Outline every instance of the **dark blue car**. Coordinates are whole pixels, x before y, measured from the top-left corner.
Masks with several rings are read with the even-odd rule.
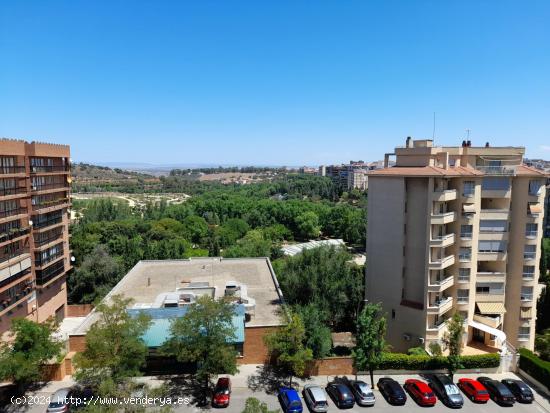
[[[287,387],[281,387],[278,394],[278,398],[284,413],[303,413],[303,408],[302,403],[298,393],[295,389]]]

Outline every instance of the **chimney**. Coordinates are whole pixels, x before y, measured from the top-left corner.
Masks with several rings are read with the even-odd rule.
[[[490,146],[489,142],[486,142],[485,147],[487,148],[491,147]]]
[[[406,148],[410,148],[411,146],[411,138],[409,135],[406,139]]]

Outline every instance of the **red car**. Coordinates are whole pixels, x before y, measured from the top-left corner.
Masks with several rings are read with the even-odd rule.
[[[490,397],[488,392],[486,388],[478,381],[473,379],[465,378],[461,378],[458,382],[458,386],[469,399],[474,402],[481,403],[486,403]]]
[[[429,386],[424,382],[420,380],[414,379],[409,379],[405,381],[404,387],[408,392],[413,399],[420,405],[425,406],[434,406],[436,403],[436,399],[435,395]]]
[[[231,387],[231,383],[229,378],[219,378],[213,392],[212,403],[213,407],[227,407],[230,401]]]

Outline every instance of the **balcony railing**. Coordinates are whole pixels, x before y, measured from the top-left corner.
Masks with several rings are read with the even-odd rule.
[[[64,216],[60,215],[59,216],[55,216],[43,221],[38,221],[33,224],[33,228],[36,229],[44,228],[50,226],[57,224],[62,222],[63,217]]]
[[[504,277],[506,273],[502,272],[496,272],[482,271],[478,271],[477,274],[478,277]]]
[[[538,236],[538,232],[537,230],[533,231],[526,230],[528,231],[525,232],[525,236],[531,238],[536,238]]]
[[[533,295],[532,293],[528,294],[524,294],[522,293],[520,298],[522,302],[523,301],[532,301],[533,299]]]
[[[482,165],[478,165],[477,164],[476,169],[488,175],[515,175],[516,173],[516,166],[514,165],[502,166],[492,166]]]
[[[528,280],[534,279],[535,275],[535,273],[525,273],[524,271],[523,275],[523,279],[530,279]]]
[[[11,188],[0,188],[0,197],[2,197],[26,193],[27,190],[26,187],[13,187]]]
[[[26,248],[22,248],[18,250],[2,256],[0,258],[0,264],[13,259],[22,255],[30,253],[30,249],[28,247]]]
[[[457,299],[457,304],[468,304],[469,302],[469,296],[464,296],[466,297],[460,296],[458,296]]]
[[[11,291],[10,293],[6,292],[0,294],[0,313],[2,313],[15,305],[15,304],[31,294],[33,290],[33,285],[32,281],[26,281],[14,286],[15,290],[10,289]]]
[[[17,208],[10,210],[0,211],[0,219],[12,216],[14,216],[28,213],[26,208],[23,208],[19,207],[21,208]]]
[[[69,202],[69,198],[60,198],[55,200],[47,201],[38,204],[32,205],[32,210],[37,210],[47,208],[64,204]]]
[[[55,260],[64,255],[64,251],[62,250],[43,258],[37,259],[35,261],[35,266],[40,267],[41,267]]]
[[[37,238],[35,235],[35,246],[39,247],[50,243],[58,239],[63,236],[63,231],[59,231],[54,234],[52,234],[45,238]]]
[[[68,172],[70,168],[66,165],[55,165],[53,166],[31,166],[31,168],[30,172],[33,173],[41,173],[60,172]]]
[[[459,261],[464,262],[470,262],[471,260],[471,253],[462,253],[460,254],[459,255]]]
[[[65,271],[65,260],[61,260],[42,270],[36,271],[36,281],[37,285],[43,285],[57,276],[61,274]]]
[[[0,169],[0,175],[3,174],[14,174],[25,173],[25,166],[1,166]]]
[[[67,184],[62,182],[58,182],[60,183],[46,184],[34,186],[33,185],[32,190],[33,192],[37,192],[46,190],[55,189],[65,190],[69,190],[69,188]]]
[[[536,252],[524,252],[524,259],[529,260],[535,259],[536,257]]]
[[[523,341],[529,340],[530,338],[530,334],[520,334],[522,333],[518,334],[518,340]]]
[[[471,232],[461,232],[460,237],[462,239],[472,239],[472,237],[473,233]]]
[[[458,278],[458,282],[461,283],[469,283],[470,281],[470,276],[468,275],[459,275]]]
[[[13,282],[14,281],[27,275],[31,272],[31,268],[30,267],[23,270],[6,278],[1,281],[0,282],[0,288]]]
[[[0,233],[0,243],[18,238],[22,236],[26,235],[30,233],[30,227],[25,227],[27,228],[13,228],[8,231],[10,232],[6,232]]]

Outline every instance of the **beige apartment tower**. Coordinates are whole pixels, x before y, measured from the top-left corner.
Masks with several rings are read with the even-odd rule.
[[[387,339],[396,351],[404,351],[411,347],[422,346],[428,347],[431,342],[441,342],[446,327],[445,321],[458,311],[467,322],[467,343],[475,343],[475,348],[488,350],[521,347],[533,348],[534,344],[537,299],[540,293],[538,278],[545,195],[545,174],[523,164],[524,147],[473,147],[468,141],[457,147],[436,147],[431,140],[412,140],[408,137],[405,147],[396,148],[394,153],[386,155],[386,168],[369,173],[367,244],[366,297],[369,302],[381,303],[388,319]],[[388,169],[389,156],[395,156],[395,166]]]
[[[4,139],[0,139],[0,336],[10,329],[12,319],[16,317],[24,317],[41,322],[52,316],[60,321],[64,317],[67,300],[66,291],[66,273],[70,268],[69,250],[68,217],[70,182],[70,146]]]

